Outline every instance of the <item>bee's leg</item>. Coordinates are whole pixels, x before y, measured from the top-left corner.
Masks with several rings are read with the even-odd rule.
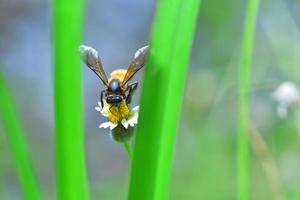
[[[109,111],[111,115],[113,115],[117,117],[118,116],[114,113],[116,112],[113,112],[112,108],[116,105],[110,105],[109,107]],[[119,108],[118,111],[120,114]]]
[[[100,99],[101,107],[101,111],[103,109],[103,105],[104,105],[103,99],[105,91],[106,90],[102,90],[101,92]]]
[[[111,104],[109,108],[110,113],[114,115],[111,109],[113,106]]]
[[[131,103],[132,97],[132,96],[138,85],[138,82],[133,82],[135,83],[128,84],[128,87],[127,85],[129,92],[128,90],[128,94],[126,98],[126,103],[129,104]]]

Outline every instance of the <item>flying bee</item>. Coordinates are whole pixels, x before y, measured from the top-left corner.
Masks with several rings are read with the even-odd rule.
[[[128,83],[128,82],[135,74],[137,72],[144,66],[145,60],[146,55],[148,50],[148,46],[145,46],[137,50],[135,54],[133,59],[127,69],[127,70],[122,69],[116,70],[111,73],[111,77],[108,79],[103,69],[102,63],[97,51],[94,48],[82,45],[79,48],[80,53],[83,60],[88,67],[100,78],[104,85],[104,89],[101,92],[100,102],[102,109],[104,104],[104,99],[112,107],[118,107],[124,100],[128,106],[131,102],[132,96],[138,85],[138,82]]]

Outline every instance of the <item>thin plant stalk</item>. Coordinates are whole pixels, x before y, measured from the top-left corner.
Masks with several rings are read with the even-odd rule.
[[[198,12],[200,4],[200,0],[160,0],[158,2],[156,15],[154,21],[149,53],[146,63],[143,89],[141,97],[141,108],[139,122],[137,129],[129,192],[129,200],[162,200],[167,199],[172,160],[177,127],[187,70],[187,66],[189,58],[195,27]]]
[[[255,126],[250,124],[249,130],[250,142],[252,148],[254,153],[259,160],[261,164],[266,175],[267,180],[269,185],[272,196],[272,199],[277,200],[284,200],[286,199],[283,192],[282,185],[279,175],[279,172],[276,163],[269,150],[267,145],[264,140],[262,135],[259,131]]]
[[[124,145],[124,147],[128,156],[128,157],[130,160],[131,162],[133,157],[133,156],[131,147],[129,143],[127,142],[125,142]]]
[[[54,57],[54,94],[55,116],[55,146],[56,166],[57,200],[84,200],[89,199],[85,162],[83,124],[82,97],[82,88],[81,73],[80,58],[78,54],[78,49],[81,40],[82,32],[84,0],[53,0],[53,25]]]
[[[15,161],[15,164],[18,176],[23,194],[24,199],[29,200],[38,200],[42,199],[40,188],[36,179],[32,166],[32,162],[29,153],[28,147],[19,117],[17,113],[13,99],[7,85],[1,72],[0,73],[0,116],[2,120],[6,137],[8,140],[10,149]]]
[[[237,172],[238,200],[249,200],[249,155],[248,132],[248,122],[249,90],[251,59],[256,20],[258,11],[259,4],[259,0],[248,0],[245,20],[244,25],[244,31],[242,41],[241,56],[238,85],[239,85],[238,92],[238,124],[237,147]]]

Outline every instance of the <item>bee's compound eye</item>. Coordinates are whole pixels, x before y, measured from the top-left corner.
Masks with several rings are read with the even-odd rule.
[[[123,99],[124,98],[120,95],[108,95],[106,98],[107,103],[111,104],[115,104],[120,103]]]

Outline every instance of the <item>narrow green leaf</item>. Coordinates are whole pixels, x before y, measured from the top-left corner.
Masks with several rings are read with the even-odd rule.
[[[54,91],[55,113],[55,140],[56,162],[57,194],[58,199],[63,200],[78,200],[89,199],[85,163],[83,124],[82,99],[81,70],[78,52],[78,47],[80,44],[82,32],[83,12],[84,0],[53,0],[53,16],[54,23],[53,28],[54,50]]]
[[[129,200],[154,200],[167,199],[169,182],[177,124],[179,116],[188,62],[198,11],[200,4],[200,0],[159,0],[157,7],[156,17],[154,21],[149,55],[145,70],[144,85],[141,98],[141,110],[139,122],[136,135],[136,142],[134,152],[129,195]]]
[[[249,89],[251,61],[251,57],[253,46],[253,41],[255,29],[255,25],[259,4],[259,0],[248,0],[248,3],[244,25],[244,33],[242,41],[241,57],[239,75],[239,79],[238,86],[239,84],[238,99],[238,125],[237,148],[237,160],[238,178],[237,182],[238,188],[238,200],[245,200],[249,199],[249,157],[248,153],[249,149],[248,140],[248,123]]]
[[[15,109],[14,102],[3,76],[0,71],[0,115],[2,118],[6,136],[8,140],[12,155],[13,155],[16,165],[17,172],[25,200],[37,200],[42,199],[38,184],[33,172],[31,159],[30,158],[27,145],[19,118]]]

